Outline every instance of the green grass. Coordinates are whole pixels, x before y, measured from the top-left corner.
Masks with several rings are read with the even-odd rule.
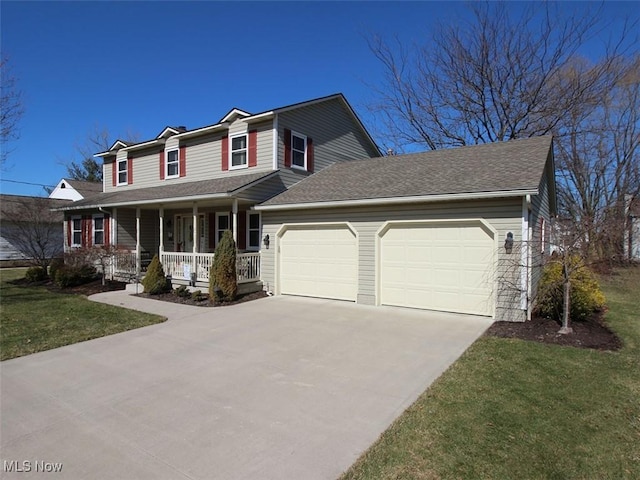
[[[640,288],[640,268],[621,270],[612,277],[604,278],[602,286],[608,301],[609,310],[606,317],[609,326],[623,339],[624,348],[617,352],[603,352],[533,343],[525,341],[482,337],[400,417],[342,478],[347,479],[633,479],[640,478],[640,308],[637,301]]]
[[[5,360],[137,328],[162,322],[165,318],[140,312],[93,302],[80,295],[53,293],[42,287],[12,285],[10,281],[24,277],[25,269],[1,269],[0,274],[0,360]]]

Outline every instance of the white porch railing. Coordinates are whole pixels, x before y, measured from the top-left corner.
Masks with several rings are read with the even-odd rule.
[[[207,253],[164,252],[159,257],[166,275],[176,279],[190,281],[192,273],[196,273],[196,282],[208,282],[210,269],[213,264],[214,253]],[[236,258],[237,284],[254,282],[260,280],[260,252],[238,254]],[[112,256],[109,268],[111,278],[136,276],[137,266],[137,256],[135,252],[122,252]]]
[[[236,258],[236,266],[237,282],[238,284],[258,281],[260,277],[260,253],[257,252],[253,253],[248,253],[238,254]]]

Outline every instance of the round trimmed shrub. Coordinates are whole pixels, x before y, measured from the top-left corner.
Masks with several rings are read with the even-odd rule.
[[[570,273],[571,290],[570,295],[570,319],[576,321],[585,320],[592,313],[601,309],[605,306],[605,297],[593,272],[587,267],[579,256],[573,256],[567,260]],[[561,320],[563,312],[564,286],[563,263],[559,260],[553,260],[545,266],[540,280],[536,307],[537,313],[545,317]]]
[[[34,266],[27,269],[25,276],[26,280],[30,283],[39,282],[46,280],[48,276],[46,270],[42,267],[38,266]]]
[[[171,290],[171,286],[167,280],[161,263],[160,262],[158,255],[155,254],[149,266],[146,274],[142,281],[144,288],[144,293],[147,293],[151,295],[158,295],[167,292]]]

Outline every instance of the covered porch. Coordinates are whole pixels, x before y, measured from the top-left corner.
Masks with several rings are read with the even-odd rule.
[[[165,272],[176,283],[203,287],[208,285],[209,273],[215,254],[215,249],[225,230],[231,230],[237,247],[236,262],[238,285],[260,281],[260,260],[261,228],[260,213],[253,211],[251,203],[234,198],[222,200],[210,199],[185,203],[172,203],[151,206],[113,207],[106,221],[111,222],[111,244],[116,246],[118,253],[114,259],[110,272],[113,278],[142,278],[152,257],[157,254]]]

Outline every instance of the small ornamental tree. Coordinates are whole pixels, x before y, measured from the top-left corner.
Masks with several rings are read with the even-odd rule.
[[[237,292],[236,259],[236,248],[231,230],[226,230],[216,249],[212,267],[210,271],[209,286],[209,293],[210,299],[219,298],[226,301],[231,301],[235,299]]]
[[[146,274],[142,281],[144,288],[144,293],[147,293],[151,295],[158,295],[166,292],[170,290],[162,265],[159,260],[158,255],[155,255],[152,260],[149,266]]]

